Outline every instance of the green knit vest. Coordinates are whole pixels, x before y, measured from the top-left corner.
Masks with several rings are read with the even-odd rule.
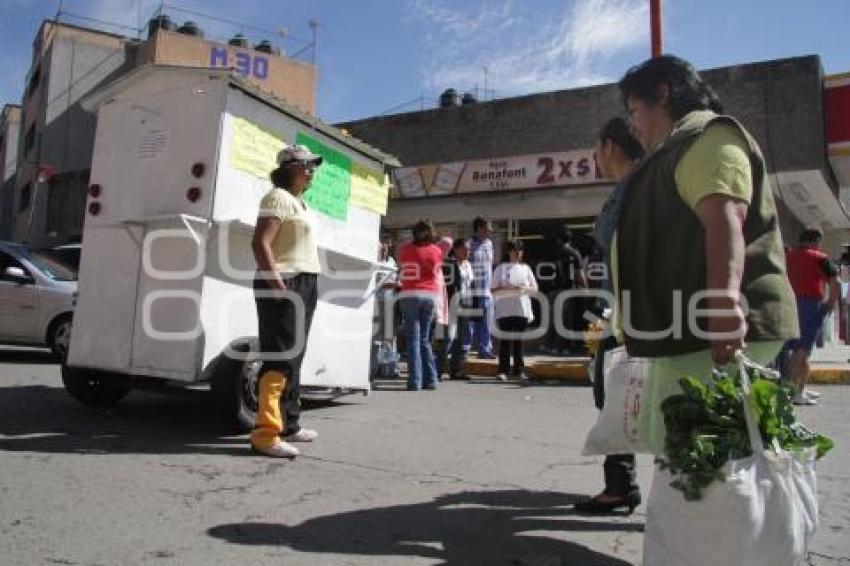
[[[669,139],[643,162],[632,177],[618,226],[618,242],[619,299],[622,312],[625,342],[629,355],[641,357],[659,357],[690,353],[708,348],[709,342],[691,327],[689,311],[693,312],[692,297],[706,289],[706,264],[705,231],[698,217],[681,197],[675,184],[675,167],[686,151],[711,124],[722,123],[731,125],[740,131],[749,146],[749,157],[752,169],[753,194],[743,227],[745,246],[745,262],[740,291],[746,300],[748,328],[746,342],[786,340],[799,335],[795,299],[786,274],[784,251],[773,197],[764,160],[756,142],[735,119],[705,111],[689,113],[680,121]],[[704,332],[707,328],[705,316],[696,319],[696,327]],[[696,303],[696,308],[706,308],[704,300]]]

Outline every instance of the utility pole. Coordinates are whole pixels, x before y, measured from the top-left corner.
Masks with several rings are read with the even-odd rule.
[[[650,0],[650,13],[651,35],[651,41],[652,57],[657,57],[661,55],[663,51],[662,9],[662,0]]]
[[[487,100],[488,94],[488,68],[485,64],[483,67],[484,75],[484,100]]]

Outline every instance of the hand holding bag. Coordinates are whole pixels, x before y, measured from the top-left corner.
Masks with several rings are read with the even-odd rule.
[[[595,425],[588,433],[581,455],[601,455],[638,453],[647,452],[639,437],[638,424],[640,405],[649,370],[651,366],[651,359],[630,357],[626,352],[625,347],[617,347],[604,353],[604,391],[605,400]]]

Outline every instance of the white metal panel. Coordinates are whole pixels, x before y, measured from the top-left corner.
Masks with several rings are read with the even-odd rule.
[[[77,303],[75,308],[69,358],[69,365],[114,370],[125,370],[129,368],[134,325],[142,232],[141,227],[105,226],[93,227],[87,224],[84,233],[85,244],[82,249]]]
[[[202,364],[205,368],[234,342],[241,339],[257,337],[257,321],[253,290],[253,279],[256,268],[250,245],[252,230],[249,226],[227,225],[217,225],[210,233],[207,251],[207,267],[203,285],[203,297],[200,314],[205,336],[203,349]]]
[[[103,211],[97,216],[87,215],[86,227],[115,223],[123,220],[181,213],[207,217],[211,208],[215,164],[224,82],[193,73],[160,72],[148,75],[100,107],[90,183],[102,186],[102,196],[98,199]],[[197,162],[205,163],[207,171],[199,180],[191,175],[191,165]],[[202,188],[202,197],[193,204],[186,198],[187,190],[194,186]]]
[[[319,301],[314,316],[301,371],[301,384],[311,386],[351,388],[369,390],[369,367],[371,351],[371,340],[374,310],[374,300],[372,278],[335,278],[324,274],[319,280]]]
[[[146,241],[139,279],[131,366],[136,373],[156,375],[160,372],[166,372],[174,378],[191,381],[199,375],[199,359],[204,332],[200,322],[200,310],[205,262],[205,241],[196,242],[185,227],[177,228],[172,222],[146,224]],[[206,229],[201,229],[200,235],[205,236]]]
[[[188,294],[200,295],[203,273],[175,277],[175,272],[186,271],[196,259],[195,242],[187,237],[162,239],[151,244],[147,262],[143,256],[146,240],[163,230],[179,230],[187,234],[183,214],[207,217],[211,208],[221,110],[226,82],[197,72],[183,73],[171,70],[144,74],[110,97],[100,106],[90,182],[101,185],[101,196],[87,199],[103,206],[100,215],[87,214],[84,228],[79,301],[75,313],[70,360],[73,365],[189,380],[198,375],[198,346],[203,337],[179,340],[151,335],[151,330],[169,333],[190,330],[200,317]],[[203,198],[192,204],[185,196],[190,186],[200,186]],[[162,297],[151,303],[151,292],[182,292],[183,299]],[[199,180],[192,175],[191,168],[195,162],[205,163],[206,171]],[[145,268],[146,262],[163,273],[157,273]],[[150,307],[147,311],[150,324],[145,324],[145,305]]]

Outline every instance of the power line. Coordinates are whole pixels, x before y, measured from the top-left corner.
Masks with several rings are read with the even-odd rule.
[[[401,109],[412,105],[418,103],[423,107],[425,98],[423,95],[412,100],[399,104],[388,109],[378,114],[379,116],[383,116],[394,112]]]
[[[161,8],[175,11],[195,16],[209,20],[234,26],[246,29],[250,29],[273,35],[281,35],[279,31],[275,31],[255,26],[232,20],[217,17],[169,4],[162,4]],[[285,37],[309,46],[313,45],[309,40],[291,35],[287,33]]]

